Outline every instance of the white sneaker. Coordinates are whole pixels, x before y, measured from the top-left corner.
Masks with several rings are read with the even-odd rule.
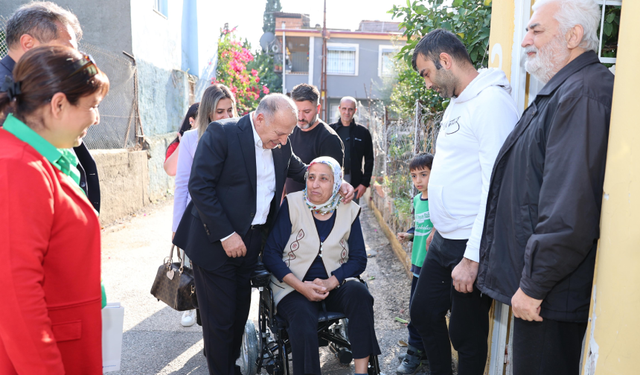
[[[194,325],[196,322],[196,314],[195,310],[187,310],[189,311],[184,311],[183,315],[181,319],[181,325],[185,327],[189,327]]]

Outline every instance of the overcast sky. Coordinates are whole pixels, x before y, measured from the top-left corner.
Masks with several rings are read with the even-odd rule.
[[[361,20],[369,20],[392,21],[391,14],[386,13],[396,4],[406,6],[406,0],[327,0],[327,27],[356,30]],[[230,27],[238,26],[235,34],[250,41],[253,51],[259,47],[259,40],[262,35],[263,15],[267,0],[224,0],[225,8],[217,17],[222,16],[223,23],[228,22]],[[317,24],[323,25],[323,0],[281,0],[282,12],[309,14],[311,27]]]

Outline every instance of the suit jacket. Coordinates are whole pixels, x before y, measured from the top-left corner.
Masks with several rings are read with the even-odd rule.
[[[6,56],[0,60],[0,88],[1,90],[3,84],[4,84],[6,76],[13,77],[13,73],[12,73],[15,66],[15,61],[8,55]]]
[[[211,272],[223,264],[227,256],[219,240],[235,232],[243,237],[249,230],[256,211],[256,192],[257,178],[253,132],[249,114],[241,118],[230,119],[211,123],[199,142],[194,159],[189,182],[189,190],[192,200],[188,206],[176,232],[174,243],[185,250],[186,254],[199,266]],[[267,224],[269,229],[272,225],[279,207],[285,181],[287,176],[303,182],[306,165],[292,152],[290,141],[287,144],[272,150],[276,180],[275,193],[271,203]]]
[[[79,146],[73,148],[78,160],[78,165],[77,165],[81,178],[80,185],[86,194],[96,211],[100,212],[100,189],[96,163],[85,144],[83,143]],[[0,93],[2,90],[6,75],[13,78],[13,70],[16,64],[12,58],[8,55],[0,60]]]
[[[102,374],[102,340],[100,270],[100,225],[93,207],[74,181],[59,170],[29,145],[0,128],[0,252],[4,269],[0,275],[0,374],[65,374],[69,375]]]

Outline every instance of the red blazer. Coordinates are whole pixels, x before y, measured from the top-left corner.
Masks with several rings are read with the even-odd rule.
[[[0,265],[0,374],[60,374],[73,375],[102,374],[102,338],[100,272],[100,227],[97,215],[84,194],[71,178],[61,172],[30,146],[0,128]]]

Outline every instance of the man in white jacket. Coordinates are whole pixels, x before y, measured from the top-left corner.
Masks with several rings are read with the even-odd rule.
[[[464,46],[454,33],[440,29],[429,32],[417,45],[413,55],[413,66],[425,80],[426,87],[451,100],[442,118],[429,185],[430,211],[435,233],[419,278],[411,308],[411,320],[422,336],[432,375],[451,374],[451,348],[449,338],[459,355],[458,375],[481,375],[484,371],[487,353],[488,317],[491,299],[481,294],[474,284],[478,268],[480,239],[482,234],[488,188],[495,159],[504,141],[518,120],[517,108],[510,94],[510,85],[504,73],[496,69],[476,70]],[[451,311],[448,330],[445,318],[447,310]]]

